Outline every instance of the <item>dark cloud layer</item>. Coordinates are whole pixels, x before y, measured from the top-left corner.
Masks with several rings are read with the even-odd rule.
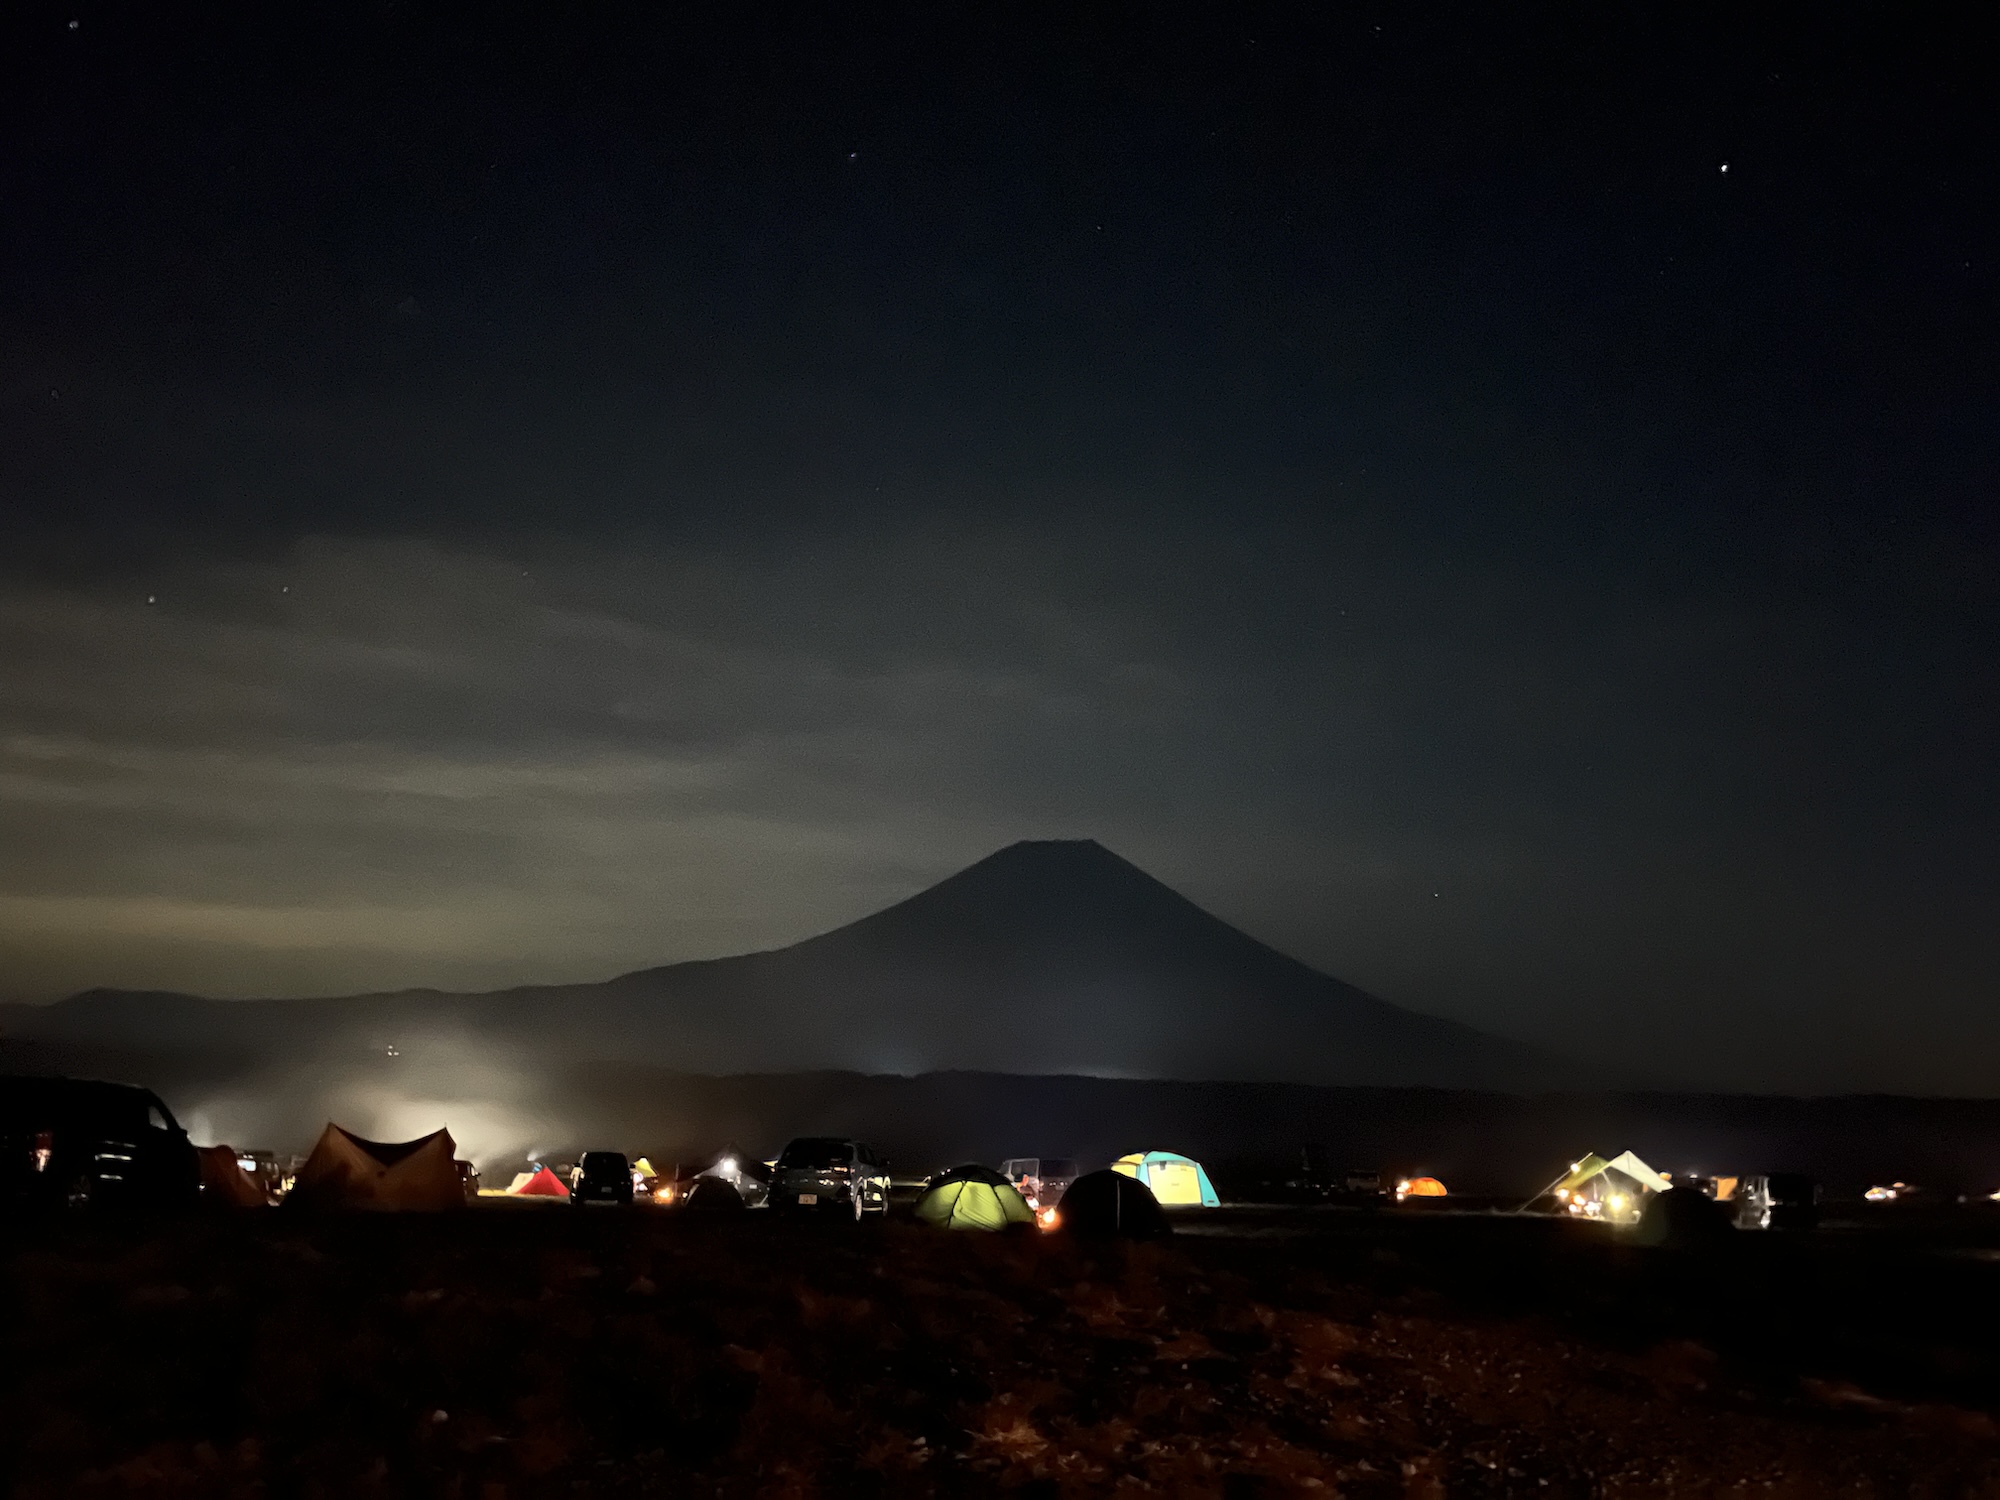
[[[532,9],[165,14],[114,7],[9,16],[0,483],[0,989],[37,998],[100,982],[247,994],[579,977],[786,941],[863,914],[1016,837],[1095,836],[1260,937],[1398,1002],[1696,1083],[1993,1090],[1994,714],[1994,216],[1984,74],[1938,22],[1820,8],[1788,22],[1428,9],[855,22]]]

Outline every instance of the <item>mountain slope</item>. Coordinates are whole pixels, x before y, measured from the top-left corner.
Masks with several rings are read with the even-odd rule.
[[[1163,1078],[1518,1087],[1549,1081],[1555,1061],[1519,1044],[1393,1006],[1295,961],[1234,929],[1093,841],[1017,843],[883,912],[780,950],[635,972],[600,984],[527,988],[469,997],[426,992],[307,1001],[214,1002],[178,996],[93,992],[36,1012],[18,1007],[3,1023],[16,1033],[135,1045],[216,1047],[258,1056],[367,1048],[448,1030],[547,1056],[643,1059],[704,1073],[823,1068],[910,1073],[956,1068]]]

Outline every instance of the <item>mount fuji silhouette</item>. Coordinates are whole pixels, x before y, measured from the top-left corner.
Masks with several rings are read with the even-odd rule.
[[[427,991],[309,1000],[218,1001],[160,993],[90,991],[49,1007],[7,1007],[6,1030],[20,1036],[154,1050],[216,1049],[251,1058],[301,1057],[448,1027],[552,1058],[650,1063],[693,1074],[830,1070],[909,1074],[947,1070],[1350,1085],[1524,1088],[1551,1081],[1560,1061],[1528,1046],[1392,1005],[1290,958],[1235,929],[1092,840],[1018,842],[886,910],[783,949],[642,970],[600,983],[529,987],[473,996]]]

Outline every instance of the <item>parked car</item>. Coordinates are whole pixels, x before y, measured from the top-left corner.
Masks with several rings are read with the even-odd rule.
[[[1369,1209],[1381,1205],[1388,1197],[1380,1170],[1339,1167],[1331,1149],[1323,1144],[1306,1144],[1301,1150],[1297,1165],[1278,1176],[1265,1176],[1245,1184],[1251,1191],[1269,1196],[1272,1201],[1296,1204],[1335,1204]]]
[[[633,1201],[633,1178],[631,1165],[626,1156],[617,1152],[594,1151],[584,1153],[571,1174],[570,1199],[573,1204],[608,1203],[628,1207]]]
[[[1075,1160],[1062,1158],[1016,1158],[1003,1162],[999,1170],[1020,1191],[1030,1207],[1038,1209],[1058,1205],[1063,1194],[1079,1174]]]
[[[858,1223],[864,1216],[886,1214],[889,1189],[888,1162],[863,1142],[845,1138],[807,1137],[792,1140],[776,1160],[766,1203],[779,1211],[836,1210],[851,1214]]]
[[[127,1085],[73,1078],[0,1078],[0,1200],[28,1207],[174,1207],[194,1203],[200,1192],[200,1161],[188,1137],[163,1102],[148,1089]]]
[[[1344,1172],[1327,1196],[1330,1201],[1357,1207],[1376,1207],[1391,1195],[1385,1188],[1382,1175],[1378,1170],[1355,1169]]]
[[[1820,1184],[1805,1174],[1779,1173],[1742,1178],[1734,1195],[1735,1223],[1738,1228],[1770,1230],[1810,1230],[1816,1228],[1819,1220]]]

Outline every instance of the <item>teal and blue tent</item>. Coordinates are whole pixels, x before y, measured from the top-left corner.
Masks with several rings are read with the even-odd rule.
[[[1220,1199],[1201,1164],[1189,1158],[1173,1153],[1154,1151],[1125,1155],[1112,1164],[1112,1170],[1144,1183],[1162,1206],[1220,1207]]]

